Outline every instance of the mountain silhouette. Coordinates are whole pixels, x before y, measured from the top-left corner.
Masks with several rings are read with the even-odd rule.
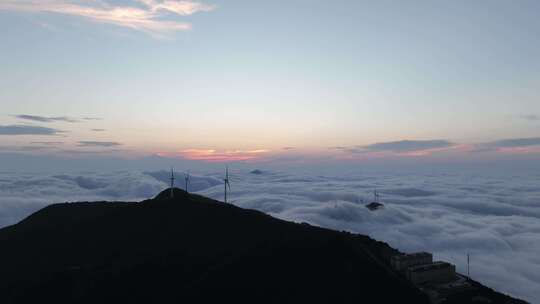
[[[23,303],[209,303],[213,302],[236,303],[428,303],[426,296],[404,279],[389,269],[387,260],[399,252],[386,244],[364,236],[280,220],[257,211],[243,209],[175,188],[171,199],[169,188],[152,199],[139,202],[91,202],[54,204],[42,209],[15,225],[0,229],[0,304]],[[487,297],[494,303],[510,303],[511,298],[478,285],[476,293],[449,300],[445,303],[477,303],[478,296]]]

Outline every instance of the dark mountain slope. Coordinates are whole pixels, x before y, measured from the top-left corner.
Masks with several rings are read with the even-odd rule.
[[[158,198],[137,203],[110,203],[106,202],[58,204],[44,208],[16,225],[0,230],[0,303],[196,303],[216,301],[248,303],[426,303],[424,296],[408,283],[389,271],[382,261],[385,256],[396,253],[391,247],[366,237],[282,221],[256,211],[247,210],[176,190],[174,199],[167,199],[168,195],[164,192]]]

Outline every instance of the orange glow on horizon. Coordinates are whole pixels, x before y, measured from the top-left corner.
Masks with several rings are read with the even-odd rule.
[[[271,151],[265,149],[247,150],[242,150],[220,151],[212,149],[188,149],[177,152],[160,152],[156,154],[164,157],[179,157],[190,160],[197,160],[211,162],[221,162],[244,161],[252,161],[257,160],[263,157],[267,153]]]
[[[330,160],[345,161],[361,161],[373,159],[378,159],[402,157],[407,158],[415,158],[430,157],[437,154],[452,153],[456,155],[464,155],[474,153],[480,148],[473,144],[457,144],[452,146],[437,148],[416,150],[403,152],[391,151],[368,151],[359,153],[343,151],[330,151],[324,148],[314,149],[304,149],[300,148],[277,150],[262,149],[238,150],[200,149],[196,148],[173,151],[159,152],[154,154],[162,157],[175,158],[181,158],[189,160],[208,162],[269,162],[273,161],[302,162],[322,162]],[[495,153],[516,154],[523,154],[540,153],[540,147],[510,147],[506,148],[498,148],[491,151]]]
[[[464,148],[465,147],[460,147],[460,145],[456,145],[452,146],[439,148],[435,148],[419,150],[405,152],[401,153],[396,153],[401,156],[416,157],[429,156],[435,153],[447,151],[452,150],[463,150]]]

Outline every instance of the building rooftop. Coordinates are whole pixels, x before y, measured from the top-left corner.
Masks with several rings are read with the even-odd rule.
[[[449,263],[442,261],[438,261],[430,264],[421,265],[410,267],[409,270],[411,272],[420,272],[438,269],[442,269],[451,267],[455,267],[455,266]]]
[[[393,259],[404,260],[414,259],[428,257],[432,257],[432,254],[427,252],[416,252],[418,253],[405,254],[401,255],[397,255],[392,257]]]

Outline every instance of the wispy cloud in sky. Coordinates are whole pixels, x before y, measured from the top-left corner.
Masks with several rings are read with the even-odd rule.
[[[530,121],[540,121],[540,115],[528,114],[526,115],[520,115],[519,117],[522,119]]]
[[[52,117],[39,116],[35,115],[29,115],[23,114],[21,115],[15,115],[16,118],[26,120],[41,122],[65,122],[74,123],[79,121],[76,119],[64,116]]]
[[[149,8],[151,12],[166,11],[174,13],[183,16],[191,15],[198,12],[203,11],[210,11],[216,8],[214,7],[216,6],[204,4],[199,2],[186,1],[166,0],[162,1],[154,0],[140,0],[139,2],[143,3]]]
[[[484,143],[476,145],[476,149],[472,150],[475,152],[486,152],[493,151],[507,153],[540,153],[540,138],[536,137],[537,138],[519,138],[507,139]]]
[[[1,147],[0,145],[0,150],[4,152],[34,152],[39,151],[50,150],[54,149],[54,147],[49,145],[38,145],[18,146],[14,146],[10,145],[6,146],[2,145]]]
[[[61,145],[65,142],[54,141],[56,142],[46,141],[34,141],[36,142],[31,142],[31,144],[42,145],[50,145],[52,146],[57,145]]]
[[[422,156],[429,155],[436,152],[446,151],[455,147],[455,144],[446,140],[400,140],[402,141],[381,142],[363,146],[337,146],[328,148],[331,150],[341,151],[348,154],[375,155],[381,156],[385,153],[396,154],[404,156]]]
[[[412,152],[424,150],[433,149],[447,148],[452,146],[453,144],[448,141],[444,140],[401,140],[403,141],[385,142],[372,144],[365,147],[366,151],[372,151],[376,152],[387,151],[400,153],[407,152]]]
[[[78,144],[78,146],[83,147],[116,147],[121,145],[122,144],[117,142],[103,141],[79,141]]]
[[[126,27],[156,36],[160,36],[179,31],[183,31],[191,29],[191,24],[186,22],[181,22],[173,19],[170,15],[182,16],[186,16],[194,14],[198,12],[214,10],[214,6],[192,1],[156,0],[143,0],[131,1],[130,5],[115,5],[105,1],[90,1],[86,4],[81,4],[80,2],[67,0],[5,0],[0,3],[0,10],[4,10],[43,13],[54,13],[82,17],[95,22],[113,24],[119,26]]]
[[[509,139],[501,140],[489,143],[487,145],[495,147],[518,147],[535,146],[540,145],[540,137],[536,137],[538,138],[525,138]]]
[[[0,125],[0,135],[9,135],[13,136],[22,135],[57,135],[63,131],[56,129],[38,126],[20,125]]]

